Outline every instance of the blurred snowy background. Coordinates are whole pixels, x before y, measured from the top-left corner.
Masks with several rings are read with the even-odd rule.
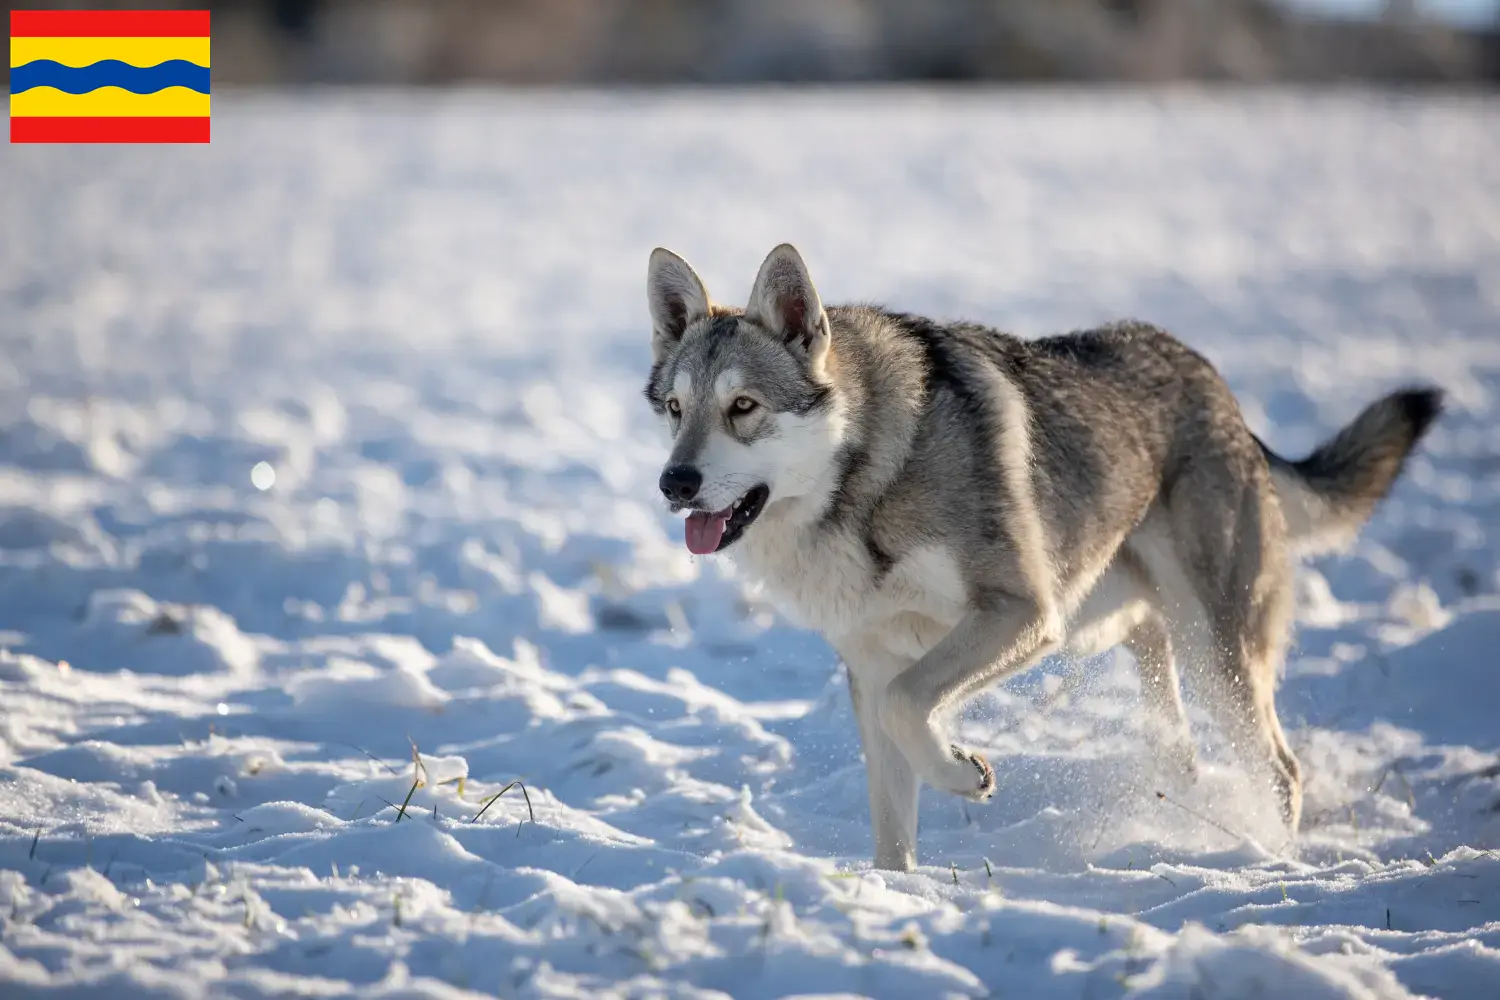
[[[1500,4],[1495,0],[840,0],[220,0],[40,1],[27,7],[207,7],[213,11],[214,84],[323,83],[444,84],[471,82],[570,84],[715,83],[851,81],[1164,81],[1168,80],[1471,83],[1500,81]]]

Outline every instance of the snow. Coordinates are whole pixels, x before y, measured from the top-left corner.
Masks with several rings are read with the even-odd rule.
[[[7,997],[532,996],[1482,997],[1500,980],[1500,441],[1500,133],[1493,99],[1426,95],[887,91],[868,92],[226,95],[215,98],[215,141],[208,147],[7,147],[0,165],[0,989]],[[1445,385],[1453,406],[1352,551],[1305,569],[1300,630],[1278,703],[1308,777],[1305,830],[1291,842],[1197,716],[1206,769],[1192,789],[1164,784],[1141,730],[1137,686],[1124,654],[1045,666],[965,708],[957,726],[997,764],[1000,792],[985,806],[924,792],[920,872],[874,873],[857,734],[834,653],[776,617],[713,559],[693,559],[652,487],[664,451],[640,394],[649,355],[642,278],[653,245],[683,252],[724,300],[743,299],[763,253],[785,239],[800,246],[827,301],[871,300],[1038,333],[1132,315],[1167,324],[1222,367],[1257,431],[1286,453],[1306,449],[1379,393],[1410,379]]]

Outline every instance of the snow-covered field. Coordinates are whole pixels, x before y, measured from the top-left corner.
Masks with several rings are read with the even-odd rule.
[[[0,834],[0,994],[26,996],[662,996],[1483,997],[1500,986],[1500,647],[1500,106],[1493,99],[890,92],[822,94],[217,96],[211,147],[13,147],[0,151]],[[1212,747],[1198,788],[1158,798],[1126,654],[1046,667],[980,699],[959,724],[997,763],[1001,791],[982,807],[924,792],[920,873],[872,873],[864,778],[838,662],[820,640],[782,624],[717,565],[690,556],[653,486],[663,452],[640,393],[648,358],[643,278],[648,250],[662,243],[686,255],[724,299],[741,300],[765,251],[786,239],[803,249],[826,301],[869,299],[1036,334],[1131,315],[1166,324],[1221,365],[1257,431],[1286,453],[1303,452],[1377,394],[1410,379],[1443,384],[1452,406],[1352,554],[1308,567],[1299,635],[1278,704],[1308,776],[1307,822],[1294,843]]]

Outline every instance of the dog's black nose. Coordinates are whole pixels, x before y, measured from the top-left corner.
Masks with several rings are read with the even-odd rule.
[[[680,504],[690,501],[696,496],[702,486],[702,475],[695,467],[683,465],[677,465],[666,468],[659,479],[659,487],[669,501]]]

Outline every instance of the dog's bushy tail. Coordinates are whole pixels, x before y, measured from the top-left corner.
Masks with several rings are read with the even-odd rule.
[[[1443,409],[1443,391],[1433,388],[1410,388],[1392,393],[1367,406],[1352,422],[1301,462],[1283,459],[1259,442],[1270,464],[1273,483],[1284,512],[1292,549],[1302,556],[1336,550],[1350,543],[1379,501],[1388,493],[1409,455]]]

